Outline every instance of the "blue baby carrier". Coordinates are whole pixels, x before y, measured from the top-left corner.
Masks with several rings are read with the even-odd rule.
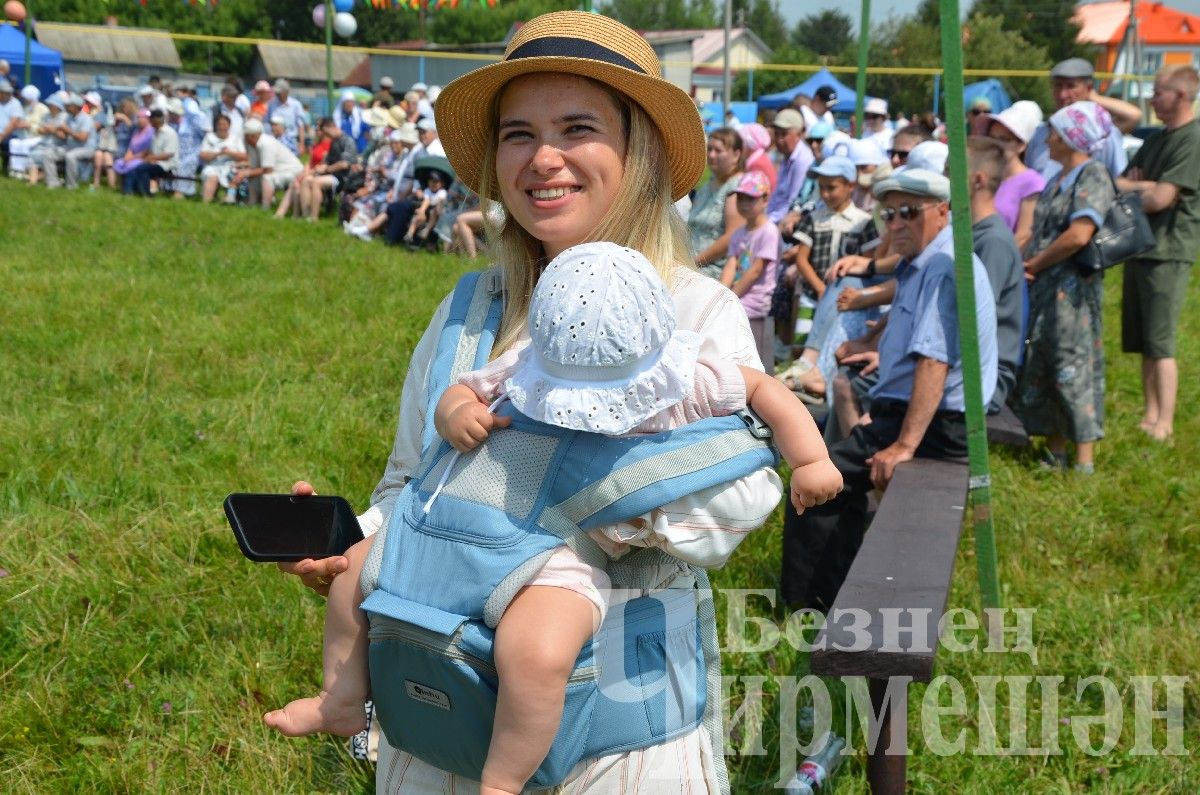
[[[761,424],[741,415],[700,421],[666,433],[625,439],[569,430],[537,422],[503,404],[499,412],[512,418],[512,426],[493,432],[486,443],[459,457],[427,421],[420,466],[397,500],[384,538],[376,540],[363,570],[364,609],[369,615],[372,695],[380,724],[390,743],[439,768],[479,780],[490,741],[498,685],[492,654],[494,629],[509,602],[562,544],[571,547],[583,560],[607,570],[615,588],[647,589],[664,581],[664,571],[688,575],[688,588],[667,588],[613,607],[599,630],[581,652],[567,686],[563,719],[550,751],[528,786],[554,787],[581,759],[651,746],[706,724],[710,732],[720,732],[719,675],[711,597],[704,572],[648,547],[611,562],[584,531],[641,515],[693,492],[745,476],[778,460]],[[500,274],[493,271],[465,275],[456,289],[433,363],[426,397],[429,419],[443,390],[462,373],[486,364],[501,317]],[[446,484],[425,512],[438,483]]]

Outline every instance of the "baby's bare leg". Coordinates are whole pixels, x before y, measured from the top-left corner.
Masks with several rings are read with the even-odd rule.
[[[317,697],[295,700],[282,709],[267,713],[264,717],[265,723],[287,736],[304,736],[320,732],[352,737],[365,727],[364,702],[369,692],[368,651],[368,625],[365,613],[358,608],[362,600],[359,584],[359,576],[373,539],[369,538],[354,545],[346,553],[350,568],[335,578],[330,587],[325,624],[323,689]]]
[[[600,613],[590,601],[578,593],[559,587],[529,586],[520,591],[503,615],[496,632],[495,657],[499,681],[497,708],[487,760],[483,769],[481,794],[519,793],[544,759],[557,732],[562,715],[566,685],[579,652],[593,633]]]

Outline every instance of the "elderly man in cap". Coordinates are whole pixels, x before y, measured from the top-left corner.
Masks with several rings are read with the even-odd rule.
[[[436,125],[432,118],[423,118],[417,124],[420,146],[416,157],[431,156],[445,157],[445,151],[440,139]]]
[[[428,86],[423,82],[415,82],[409,90],[417,95],[417,119],[421,118],[434,119],[434,111],[432,103],[428,96]]]
[[[67,102],[67,109],[71,116],[68,126],[64,152],[66,187],[72,189],[78,187],[81,164],[91,164],[94,157],[99,135],[96,123],[92,116],[86,112],[84,98],[77,94],[71,94]],[[46,176],[47,186],[56,186],[58,181],[56,170],[48,170]]]
[[[1071,58],[1056,64],[1051,70],[1052,91],[1056,108],[1061,109],[1078,101],[1089,100],[1100,106],[1111,116],[1114,128],[1106,138],[1095,159],[1102,161],[1114,179],[1123,173],[1127,164],[1122,135],[1133,130],[1141,120],[1141,112],[1136,105],[1099,94],[1094,88],[1094,66],[1083,58]],[[1050,130],[1049,122],[1043,122],[1028,142],[1025,154],[1025,165],[1040,172],[1048,183],[1056,177],[1061,168],[1059,163],[1051,159],[1047,140]]]
[[[379,81],[379,88],[375,93],[372,99],[373,106],[379,106],[386,109],[391,107],[397,102],[392,92],[394,85],[393,79],[389,76],[384,75]]]
[[[814,159],[811,151],[804,141],[805,122],[801,113],[789,107],[777,113],[771,125],[776,148],[783,158],[778,168],[776,188],[769,200],[767,207],[767,216],[772,223],[782,224],[792,203],[799,194]],[[785,240],[791,235],[793,224],[784,222],[780,227]]]
[[[180,146],[178,132],[166,122],[166,115],[162,109],[154,108],[150,112],[149,120],[151,126],[155,131],[149,150],[142,157],[142,162],[125,178],[122,192],[145,196],[151,195],[150,186],[152,181],[161,181],[179,168],[179,154]]]
[[[0,175],[7,174],[9,165],[9,142],[21,136],[21,123],[24,118],[24,112],[22,104],[13,94],[14,88],[11,82],[4,78],[0,78]]]
[[[844,490],[833,500],[798,515],[788,507],[784,525],[782,591],[785,602],[828,611],[854,559],[866,529],[867,494],[873,488],[886,488],[897,465],[914,457],[961,458],[967,455],[962,359],[956,305],[953,241],[949,224],[949,180],[941,174],[920,169],[906,169],[875,185],[881,216],[890,232],[892,249],[903,258],[896,270],[897,292],[878,349],[879,380],[873,388],[870,421],[856,426],[847,438],[829,447],[831,458],[844,478]],[[993,293],[980,258],[972,256],[984,403],[992,399],[997,375],[996,317]]]
[[[57,129],[53,132],[54,140],[47,146],[39,146],[35,153],[37,164],[44,170],[47,187],[53,189],[61,186],[58,172],[59,163],[63,163],[68,188],[75,188],[78,183],[80,162],[89,163],[94,155],[97,138],[97,133],[92,119],[84,110],[84,100],[77,94],[66,92],[61,100],[66,110],[65,118],[60,117]],[[35,179],[31,170],[31,183]]]
[[[280,78],[273,83],[274,97],[268,106],[268,119],[282,118],[284,125],[284,134],[282,140],[289,149],[299,155],[304,155],[306,151],[305,143],[308,137],[308,131],[305,119],[305,111],[300,101],[290,95],[290,85],[287,80]]]
[[[251,203],[260,203],[265,210],[271,208],[276,191],[285,189],[303,169],[303,163],[280,142],[269,135],[264,134],[264,128],[260,119],[247,119],[243,126],[243,134],[248,163],[239,169],[231,181],[233,187],[248,180]]]

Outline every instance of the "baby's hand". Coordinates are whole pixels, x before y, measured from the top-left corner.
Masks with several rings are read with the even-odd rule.
[[[476,400],[464,402],[454,408],[445,418],[445,432],[443,436],[457,451],[464,453],[472,450],[484,441],[493,429],[508,427],[511,423],[511,417],[500,417],[489,412],[487,406]]]
[[[790,483],[791,501],[798,515],[803,513],[807,508],[819,505],[833,498],[843,489],[843,477],[828,457],[793,470]]]

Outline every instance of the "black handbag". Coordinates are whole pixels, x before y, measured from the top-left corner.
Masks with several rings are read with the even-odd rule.
[[[1118,189],[1114,202],[1109,209],[1100,228],[1096,230],[1090,241],[1074,255],[1073,260],[1082,274],[1089,275],[1101,271],[1150,251],[1157,242],[1144,210],[1140,194],[1136,192],[1122,193]]]

